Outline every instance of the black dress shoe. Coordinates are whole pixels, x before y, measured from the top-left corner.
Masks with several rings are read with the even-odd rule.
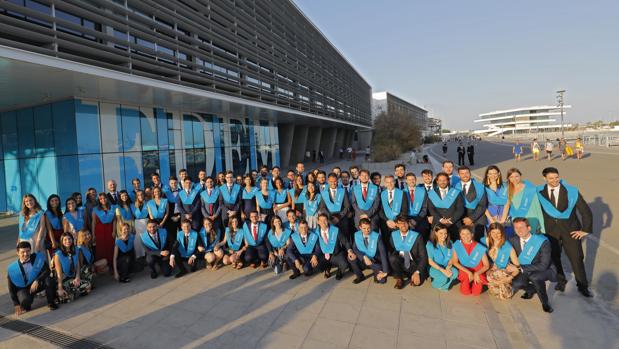
[[[175,275],[175,278],[178,278],[182,277],[187,273],[185,272],[181,272],[183,271],[179,272]]]
[[[339,270],[336,273],[336,280],[341,280],[343,278],[343,274],[341,270],[337,269]]]
[[[578,290],[581,294],[583,296],[587,298],[592,298],[593,296],[593,295],[589,290],[588,288],[584,287],[579,287]]]
[[[295,270],[292,275],[289,276],[289,279],[292,280],[293,280],[300,276],[300,273],[296,270]]]
[[[331,271],[329,270],[325,270],[324,273],[324,278],[327,279],[331,277]]]
[[[525,292],[524,293],[521,297],[523,299],[528,299],[526,300],[533,298],[534,294],[533,293]]]
[[[58,309],[58,305],[55,303],[52,303],[48,304],[48,309],[51,311],[57,310]]]
[[[555,288],[555,290],[562,292],[565,292],[566,284],[566,282],[559,281],[556,285]]]
[[[364,281],[367,278],[364,276],[360,277],[358,277],[353,280],[353,284],[358,284]]]
[[[150,276],[152,279],[156,279],[158,277],[158,273],[156,271],[152,271],[150,275]]]
[[[548,304],[542,304],[543,311],[547,313],[551,313],[555,310]]]

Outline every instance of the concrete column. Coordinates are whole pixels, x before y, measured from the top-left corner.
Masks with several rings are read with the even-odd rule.
[[[278,127],[279,147],[280,155],[280,166],[283,168],[288,168],[290,163],[292,145],[293,141],[294,131],[294,124],[279,124]]]
[[[337,129],[333,128],[326,128],[322,130],[322,135],[320,147],[323,151],[326,159],[330,159],[333,157],[335,146],[336,137]]]
[[[290,158],[289,164],[293,164],[299,161],[303,161],[307,145],[307,141],[309,132],[308,126],[298,125],[294,127],[294,138],[292,142]]]
[[[309,149],[312,153],[315,149],[317,152],[316,160],[318,161],[318,152],[320,149],[320,145],[322,134],[322,128],[320,127],[310,127],[308,133],[307,145],[306,149]]]
[[[333,157],[339,157],[339,150],[340,148],[344,148],[345,144],[344,145],[345,141],[344,137],[345,135],[345,131],[344,129],[338,128],[336,133],[336,137],[333,155]]]

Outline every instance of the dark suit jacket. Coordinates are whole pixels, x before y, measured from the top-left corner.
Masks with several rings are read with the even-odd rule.
[[[473,145],[469,145],[467,148],[467,153],[473,155],[474,155],[474,147]]]
[[[417,269],[413,271],[419,271],[420,276],[424,277],[427,275],[428,263],[428,257],[425,243],[424,242],[423,238],[420,233],[410,251]],[[399,256],[399,252],[396,248],[392,236],[389,237],[390,244],[392,248],[392,254]]]
[[[405,191],[403,191],[401,208],[399,213],[398,216],[408,216],[408,200],[407,195],[409,194]],[[382,221],[387,221],[388,219],[384,211],[382,201],[382,195],[377,198],[380,202],[379,216]],[[395,194],[394,196],[394,201],[395,199]],[[385,191],[387,190],[386,188]]]
[[[327,212],[331,216],[335,214],[336,215],[341,219],[346,217],[350,211],[350,202],[348,198],[348,195],[344,195],[343,201],[342,203],[340,212],[336,213],[333,213],[328,210],[324,200],[326,199],[321,199],[319,206],[319,210],[322,212]],[[330,194],[330,189],[327,187],[325,194],[328,195]]]
[[[175,239],[173,244],[172,247],[173,254],[178,258],[182,258],[179,249],[180,245],[177,239]],[[198,251],[198,247],[204,247],[203,241],[202,240],[200,236],[198,235],[195,249],[193,253],[197,255],[199,253]]]
[[[542,205],[542,209],[544,216],[544,220],[546,233],[554,237],[558,237],[560,233],[568,233],[581,230],[588,233],[592,233],[592,212],[589,206],[580,193],[577,202],[568,219],[557,219],[552,217],[546,213]],[[567,208],[568,204],[567,189],[561,185],[559,191],[558,206],[558,210],[563,211]],[[547,184],[545,185],[541,195],[550,201],[548,194]],[[580,215],[581,219],[578,218],[577,211]]]
[[[355,226],[359,226],[360,215],[365,214],[372,220],[380,209],[380,203],[379,190],[378,190],[375,198],[370,209],[366,210],[360,209],[356,200],[356,197],[353,190],[351,190],[350,199],[351,205],[354,212],[354,216]]]
[[[551,247],[549,241],[545,241],[531,263],[531,264],[522,266],[523,272],[528,274],[531,279],[539,281],[556,281],[556,273],[551,264]],[[515,235],[508,240],[519,256],[522,251],[519,236]]]
[[[433,217],[432,227],[433,226],[439,223],[440,218],[444,217],[447,218],[451,218],[452,223],[456,226],[460,226],[461,220],[465,211],[462,197],[459,195],[454,202],[448,209],[438,208],[434,205],[430,199],[428,199],[428,208],[429,216]],[[440,191],[438,187],[434,187],[433,190],[440,196]]]
[[[352,248],[350,243],[343,232],[338,230],[338,235],[334,250],[333,255],[337,255],[341,253],[347,253],[348,250]],[[319,238],[319,240],[322,239],[320,226],[317,226],[314,232]],[[318,250],[318,253],[323,254],[320,244],[320,241],[317,241],[316,245]]]
[[[201,219],[200,214],[201,202],[201,198],[199,194],[194,198],[191,204],[184,204],[181,200],[180,194],[177,197],[176,204],[179,210],[182,215],[187,214],[192,214],[192,222],[198,219],[198,221]],[[200,224],[201,226],[201,221]]]
[[[217,218],[217,219],[221,218],[221,213],[222,209],[220,205],[220,201],[219,197],[212,205],[213,205],[212,209],[213,213],[211,214],[210,215],[209,208],[209,204],[204,201],[205,200],[199,199],[202,201],[200,202],[202,217],[212,216],[211,215],[218,217]]]
[[[487,223],[487,219],[485,215],[486,210],[488,205],[488,201],[487,196],[484,189],[482,198],[478,204],[475,209],[469,209],[464,207],[465,210],[464,217],[468,217],[472,219],[475,224],[485,225]],[[477,194],[475,186],[471,181],[469,188],[468,194],[462,193],[463,197],[466,197],[467,201],[471,201],[476,198]],[[462,189],[462,182],[458,185],[461,186],[457,189]],[[465,203],[463,200],[463,206]]]
[[[378,238],[377,243],[377,250],[374,258],[369,259],[375,264],[381,264],[381,271],[385,272],[389,272],[389,264],[388,255],[384,244],[382,238]],[[353,250],[359,262],[363,265],[366,265],[363,261],[364,254],[357,248],[356,243],[353,236]]]
[[[243,187],[242,187],[237,195],[236,200],[233,204],[226,204],[224,201],[223,196],[221,193],[222,190],[227,190],[227,184],[224,184],[224,187],[220,187],[219,205],[222,209],[222,217],[227,217],[228,211],[234,211],[240,214],[241,202],[242,193]]]
[[[118,200],[116,200],[114,199],[113,195],[109,192],[107,192],[106,195],[107,198],[109,203],[113,205],[117,205],[119,200],[120,200],[120,194],[121,193],[117,192],[116,193]]]

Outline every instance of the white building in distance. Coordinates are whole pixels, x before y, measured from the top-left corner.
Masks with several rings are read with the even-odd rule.
[[[484,134],[488,136],[495,136],[505,134],[519,134],[556,131],[561,129],[561,111],[560,106],[548,105],[542,106],[534,106],[496,111],[480,114],[474,122],[479,123],[485,128],[474,131],[475,134]],[[563,114],[565,119],[566,112],[565,109],[571,108],[571,105],[565,105]],[[572,124],[564,124],[564,127],[570,127]]]

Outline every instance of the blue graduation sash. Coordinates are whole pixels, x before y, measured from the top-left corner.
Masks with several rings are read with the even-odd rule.
[[[512,202],[509,209],[510,216],[514,218],[519,217],[527,217],[527,214],[533,202],[533,201],[537,199],[536,189],[535,185],[530,182],[526,180],[524,182],[525,186],[523,190],[521,202],[519,207],[515,207]]]
[[[388,199],[388,190],[381,191],[381,201],[383,210],[386,216],[390,220],[395,220],[400,213],[402,204],[402,197],[403,193],[399,188],[394,188],[394,192],[392,204],[392,207],[389,206]]]
[[[195,231],[191,230],[189,234],[188,241],[188,246],[184,246],[184,232],[180,230],[177,234],[177,241],[179,246],[179,250],[181,257],[185,258],[189,258],[194,252],[196,248],[197,241],[198,235]]]
[[[74,277],[77,271],[78,261],[78,254],[76,253],[72,254],[70,258],[68,255],[63,254],[61,250],[57,250],[55,254],[59,257],[60,262],[62,269],[63,277]],[[73,265],[73,273],[71,273],[71,265]]]
[[[148,218],[148,213],[147,204],[143,204],[142,207],[143,208],[135,207],[137,206],[133,205],[133,212],[135,219],[143,219]]]
[[[275,203],[278,204],[283,204],[287,202],[288,194],[289,193],[285,190],[279,191],[276,190],[274,191],[275,195]]]
[[[315,193],[314,200],[310,201],[307,197],[304,203],[304,207],[306,211],[306,216],[314,216],[316,213],[319,207],[319,203],[320,203],[322,197],[319,193]]]
[[[160,203],[161,204],[157,205],[153,198],[147,202],[147,206],[151,213],[155,219],[162,219],[165,215],[167,211],[168,201],[168,199],[162,198],[160,199]]]
[[[125,220],[132,220],[133,218],[132,212],[131,208],[125,208],[121,206],[119,206],[119,210],[124,221]]]
[[[61,217],[58,217],[51,212],[51,211],[48,210],[45,212],[46,218],[49,221],[52,228],[53,229],[57,230],[62,228],[61,223]]]
[[[242,190],[242,194],[241,198],[245,200],[253,199],[255,196],[256,192],[260,191],[259,190],[259,189],[255,187],[251,187],[251,190],[248,192],[244,187]]]
[[[77,250],[81,252],[84,257],[85,261],[86,264],[89,265],[93,262],[93,256],[91,251],[87,246],[81,245],[77,247]]]
[[[361,210],[366,211],[370,209],[375,200],[377,196],[378,191],[378,187],[371,183],[367,183],[367,200],[363,200],[362,184],[354,185],[352,191],[355,196],[356,202],[358,206]]]
[[[578,200],[579,192],[577,188],[573,186],[567,184],[561,181],[561,185],[565,187],[567,191],[568,205],[565,211],[560,211],[547,199],[541,194],[545,190],[543,185],[537,187],[537,195],[540,203],[546,213],[552,217],[556,219],[569,219],[570,216]]]
[[[444,199],[441,199],[434,189],[428,192],[428,196],[430,200],[434,205],[435,207],[443,209],[448,209],[455,201],[460,193],[460,190],[456,188],[450,188],[447,194]]]
[[[543,244],[548,238],[542,234],[532,234],[530,239],[525,244],[524,248],[518,257],[519,263],[522,265],[529,265],[537,254]]]
[[[295,200],[295,188],[289,189],[289,192],[294,203],[297,204],[303,204],[306,197],[306,187],[303,187],[298,197]]]
[[[265,199],[263,194],[261,191],[257,191],[255,194],[259,207],[265,209],[272,209],[274,201],[274,195],[272,191],[268,191],[267,199]]]
[[[115,216],[115,211],[116,205],[112,205],[107,212],[104,211],[99,209],[98,207],[94,207],[93,210],[99,219],[103,224],[108,224],[112,222]]]
[[[328,210],[331,214],[340,212],[341,210],[344,198],[345,192],[342,187],[337,187],[335,196],[334,201],[331,201],[330,195],[328,186],[321,194],[322,198],[325,203]]]
[[[84,220],[83,211],[76,211],[77,215],[77,218],[74,218],[72,214],[70,212],[66,212],[66,213],[63,217],[67,219],[67,220],[73,227],[76,232],[83,229],[85,224]]]
[[[474,200],[469,202],[466,198],[466,197],[465,193],[461,191],[464,201],[465,207],[468,209],[475,209],[483,197],[484,193],[485,193],[485,189],[483,185],[474,179],[470,179],[475,188],[476,194],[476,196]]]
[[[127,241],[126,242],[121,239],[116,239],[115,241],[115,245],[119,248],[121,252],[126,253],[134,249],[134,235],[130,234]]]
[[[170,199],[174,198],[174,195],[172,189],[169,185],[166,185],[162,187],[162,192],[165,194],[166,198]],[[176,192],[182,190],[181,186],[177,184],[177,188],[173,191]]]
[[[354,236],[354,241],[358,250],[371,259],[375,256],[377,250],[377,246],[379,237],[379,234],[373,231],[369,233],[368,242],[368,246],[365,245],[363,233],[361,231],[357,231]]]
[[[477,243],[471,252],[471,255],[468,254],[461,241],[462,240],[458,240],[454,243],[453,247],[457,254],[458,259],[463,266],[470,268],[474,268],[478,265],[487,249],[481,243]]]
[[[286,228],[287,229],[283,229],[279,239],[276,237],[273,230],[269,230],[267,237],[268,237],[270,243],[273,248],[278,249],[284,247],[288,239],[290,238],[291,232],[290,230]]]
[[[229,205],[233,205],[236,201],[241,188],[238,184],[234,183],[231,188],[231,192],[228,191],[228,189],[227,184],[224,184],[219,187],[225,204]]]
[[[419,212],[420,212],[424,202],[426,195],[426,191],[424,187],[416,186],[414,190],[414,202],[411,202],[409,193],[407,192],[405,193],[407,197],[408,203],[408,215],[414,217],[418,216]]]
[[[292,229],[290,229],[290,221],[286,221],[288,222],[284,222],[283,225],[286,228],[291,230],[292,232]],[[295,229],[293,230],[298,231],[298,224],[299,226],[298,222],[295,222],[294,225]]]
[[[234,240],[231,240],[230,234],[231,235],[229,227],[226,228],[227,241],[228,247],[232,249],[234,251],[238,251],[241,247],[244,237],[244,232],[241,230],[239,230],[235,233]]]
[[[505,185],[501,185],[501,186],[497,188],[497,192],[496,192],[489,187],[486,187],[485,190],[488,198],[488,202],[492,205],[499,206],[504,206],[507,204],[508,198],[507,186]]]
[[[200,195],[203,201],[207,204],[213,204],[218,200],[219,196],[220,193],[219,188],[216,187],[211,189],[211,195],[208,195],[208,189],[206,189],[200,193]]]
[[[312,254],[316,243],[318,239],[318,235],[308,232],[307,239],[307,243],[304,245],[300,236],[299,232],[296,232],[291,235],[292,240],[300,254],[305,255]]]
[[[510,260],[510,254],[512,249],[512,245],[506,240],[498,251],[495,260],[492,261],[500,270],[506,268]],[[487,246],[487,238],[482,236],[481,243]]]
[[[428,253],[428,258],[432,259],[434,262],[444,268],[447,266],[452,257],[453,251],[451,248],[437,244],[436,248],[430,240],[426,244],[426,249]]]
[[[318,236],[320,248],[323,254],[331,254],[334,252],[337,241],[338,236],[339,232],[339,228],[333,225],[329,225],[329,237],[328,242],[325,242],[321,234],[321,230],[319,226],[315,229],[314,234]]]
[[[182,203],[185,205],[192,205],[196,197],[200,192],[199,190],[192,189],[189,195],[184,189],[178,192]]]
[[[142,241],[146,247],[150,249],[152,251],[162,251],[165,246],[166,241],[167,237],[167,230],[162,228],[158,228],[157,231],[160,247],[157,247],[154,240],[152,239],[147,231],[143,232],[140,236]]]
[[[24,288],[31,285],[36,279],[43,267],[46,260],[46,258],[43,254],[39,252],[40,253],[32,253],[30,259],[32,264],[32,268],[29,274],[25,275],[22,268],[20,268],[19,260],[15,261],[9,265],[7,270],[9,278],[14,285],[20,288]],[[32,263],[33,257],[34,259],[34,263]]]
[[[254,240],[252,233],[250,230],[250,225],[252,225],[248,223],[244,223],[243,227],[243,231],[245,239],[249,246],[256,246],[262,244],[263,241],[267,231],[267,227],[266,224],[262,223],[258,223],[257,240]]]
[[[457,185],[461,183],[461,181],[460,177],[456,175],[452,175],[452,177],[450,179],[450,185],[452,188],[456,188]]]
[[[206,252],[211,252],[213,251],[215,246],[219,241],[221,238],[221,234],[220,230],[216,230],[216,235],[215,240],[210,242],[208,241],[208,237],[207,235],[204,227],[203,226],[199,233],[199,235],[202,240],[203,241]],[[214,228],[212,227],[211,229],[216,229]]]
[[[409,230],[405,238],[403,240],[399,230],[394,230],[391,234],[392,240],[394,244],[395,249],[400,252],[410,252],[419,235],[419,233],[413,230]]]
[[[24,224],[25,220],[24,215],[20,214],[18,219],[19,229],[19,240],[30,240],[33,236],[34,232],[36,231],[39,226],[40,220],[43,214],[43,211],[38,211],[38,212],[30,216],[27,224]]]

